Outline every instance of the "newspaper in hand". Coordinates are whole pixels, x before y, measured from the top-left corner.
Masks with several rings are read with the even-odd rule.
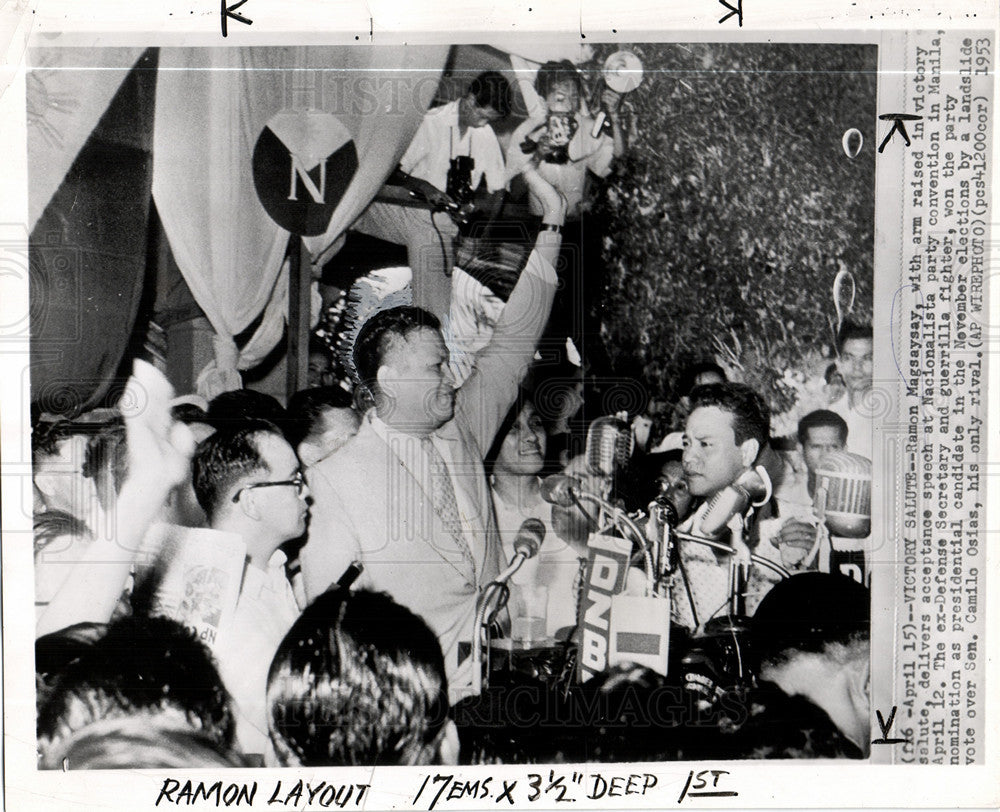
[[[246,545],[239,535],[215,530],[189,528],[171,524],[159,523],[152,527],[146,541],[149,546],[160,551],[148,570],[157,581],[151,603],[152,614],[168,617],[193,630],[198,638],[214,651],[218,640],[232,620],[239,596],[246,556]]]

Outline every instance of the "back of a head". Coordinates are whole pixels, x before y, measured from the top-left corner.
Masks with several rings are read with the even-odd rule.
[[[689,365],[682,371],[679,381],[679,395],[689,395],[696,386],[712,383],[722,383],[728,380],[726,373],[720,365],[713,361],[700,361]],[[705,381],[704,378],[715,378],[716,380]]]
[[[40,707],[47,701],[52,689],[57,683],[62,673],[83,655],[106,634],[107,624],[86,622],[73,625],[45,635],[35,640],[36,704]]]
[[[330,409],[350,409],[353,405],[353,396],[339,386],[323,386],[302,390],[295,393],[288,402],[286,436],[293,448],[297,448],[299,443],[314,433],[323,433],[323,414]]]
[[[284,638],[273,660],[268,680],[267,703],[271,738],[280,761],[287,766],[399,765],[429,763],[436,757],[438,737],[446,721],[448,709],[447,685],[439,642],[423,620],[384,594],[364,591],[347,594],[341,589],[322,594],[306,609]]]
[[[116,727],[121,720],[141,720],[146,725],[195,734],[220,753],[227,753],[233,742],[234,722],[227,694],[208,651],[188,629],[166,618],[128,617],[108,625],[106,633],[90,645],[78,646],[71,661],[49,677],[54,681],[50,692],[41,698],[37,719],[39,744],[44,763],[50,753],[62,752],[67,740]],[[60,767],[61,756],[52,766]]]
[[[196,731],[176,727],[156,717],[113,718],[84,728],[54,743],[43,751],[39,763],[39,769],[79,770],[106,769],[146,769],[227,768],[252,766],[243,762],[238,754],[220,750],[210,738]]]
[[[210,425],[217,429],[230,428],[238,428],[247,421],[261,420],[269,422],[279,427],[283,426],[286,416],[285,410],[277,399],[269,395],[249,389],[239,389],[219,394],[209,402],[206,421]]]
[[[799,652],[820,653],[832,645],[850,646],[869,640],[870,618],[870,594],[867,588],[845,575],[817,572],[796,574],[777,583],[761,601],[751,621],[751,640],[754,657],[760,664],[779,663]]]

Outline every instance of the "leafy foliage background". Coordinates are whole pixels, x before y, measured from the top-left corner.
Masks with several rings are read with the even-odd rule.
[[[633,121],[629,153],[591,201],[591,217],[602,223],[605,289],[600,306],[601,334],[615,369],[639,371],[654,395],[674,402],[680,369],[692,361],[715,357],[768,397],[775,414],[788,410],[798,397],[792,381],[820,375],[831,358],[836,317],[831,290],[838,268],[850,270],[856,282],[855,319],[871,321],[876,131],[876,47],[862,45],[644,44],[627,46],[644,62],[644,83],[625,99]],[[846,155],[841,140],[849,128],[857,128],[865,137],[862,152],[853,159]],[[601,45],[589,66],[593,76],[616,46]]]

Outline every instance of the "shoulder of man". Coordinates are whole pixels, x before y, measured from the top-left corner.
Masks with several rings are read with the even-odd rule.
[[[308,468],[307,472],[310,488],[315,487],[310,475],[315,479],[322,478],[331,486],[335,488],[346,481],[353,484],[355,480],[352,474],[359,466],[372,459],[374,449],[384,444],[368,423],[364,419],[358,432],[336,451]]]
[[[447,117],[456,115],[457,111],[458,99],[453,101],[432,107],[428,108],[425,114],[425,118],[436,118]]]

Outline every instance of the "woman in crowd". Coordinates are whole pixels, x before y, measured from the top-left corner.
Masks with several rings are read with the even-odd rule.
[[[493,500],[505,558],[509,561],[514,555],[514,538],[525,519],[536,518],[545,524],[548,532],[538,555],[526,561],[514,576],[510,606],[515,638],[521,630],[520,620],[529,616],[545,621],[543,629],[523,630],[530,637],[552,638],[565,635],[576,623],[577,599],[576,584],[584,549],[576,549],[553,532],[551,506],[542,499],[540,474],[544,469],[546,453],[546,432],[531,400],[519,400],[520,407],[506,432],[502,431],[491,455]]]

